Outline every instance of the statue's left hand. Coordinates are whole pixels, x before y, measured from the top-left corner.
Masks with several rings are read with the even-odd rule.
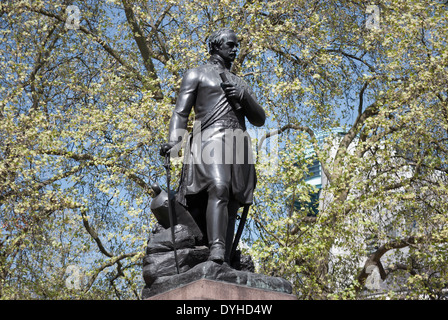
[[[221,83],[221,87],[222,87],[225,93],[228,98],[235,99],[239,101],[241,101],[243,97],[244,91],[244,89],[228,82],[223,82],[225,83]]]
[[[166,156],[170,151],[175,144],[176,143],[169,142],[167,143],[163,143],[160,148],[160,155],[162,156]]]

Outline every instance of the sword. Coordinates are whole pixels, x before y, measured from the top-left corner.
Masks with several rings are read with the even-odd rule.
[[[171,177],[170,170],[170,152],[165,153],[165,161],[164,166],[166,170],[167,181],[167,185],[168,207],[168,211],[171,233],[172,240],[174,251],[174,256],[177,274],[180,274],[179,267],[179,265],[177,255],[177,250],[175,241],[174,226],[174,212],[172,206],[171,198],[170,181]]]

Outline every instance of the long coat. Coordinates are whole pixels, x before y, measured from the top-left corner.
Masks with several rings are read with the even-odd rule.
[[[186,128],[189,115],[193,107],[195,114],[195,123],[193,131],[189,136],[186,145],[181,179],[176,199],[183,205],[187,205],[186,196],[197,194],[214,184],[222,183],[229,187],[230,195],[242,205],[253,203],[253,193],[256,183],[256,176],[250,137],[247,133],[245,122],[246,117],[253,125],[263,125],[265,118],[265,114],[262,108],[255,99],[253,93],[244,81],[224,68],[223,62],[218,57],[210,60],[207,64],[187,71],[182,81],[177,102],[170,124],[170,142],[177,142]],[[238,102],[241,107],[237,110],[234,103],[227,98],[221,86],[222,81],[220,75],[223,71],[231,83],[244,89]]]

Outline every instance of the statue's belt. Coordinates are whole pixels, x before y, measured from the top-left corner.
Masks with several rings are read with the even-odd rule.
[[[227,118],[223,119],[219,119],[213,122],[209,127],[217,127],[229,129],[238,129],[245,130],[245,129],[238,120],[239,119],[233,118]]]

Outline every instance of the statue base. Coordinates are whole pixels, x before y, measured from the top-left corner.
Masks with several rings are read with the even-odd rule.
[[[146,299],[147,300],[297,300],[296,296],[290,294],[268,290],[266,290],[219,281],[204,279],[200,279],[179,287],[153,296]]]
[[[150,236],[146,251],[146,255],[143,259],[143,277],[146,284],[141,293],[142,299],[162,296],[166,297],[170,296],[177,297],[192,295],[192,299],[212,299],[209,297],[216,297],[216,299],[240,299],[245,296],[258,297],[258,299],[270,299],[271,295],[284,298],[292,296],[292,284],[283,278],[254,273],[254,264],[249,256],[242,255],[240,251],[236,252],[232,266],[226,263],[221,264],[208,260],[209,254],[209,248],[198,244],[195,236],[187,226],[179,224],[174,227],[177,251],[178,274],[175,261],[170,229],[155,228]],[[195,291],[198,286],[202,288],[199,297]]]
[[[232,299],[229,297],[243,297],[249,292],[253,292],[252,297],[259,295],[259,299],[264,299],[268,296],[276,296],[285,298],[292,296],[292,285],[286,280],[282,278],[269,276],[241,270],[236,270],[225,264],[219,264],[211,261],[207,261],[198,264],[184,273],[158,277],[150,286],[147,285],[142,291],[142,298],[147,299],[152,297],[159,296],[171,291],[170,295],[178,296],[180,300],[180,295],[185,295],[192,294],[191,286],[205,286],[201,293],[206,293],[204,299],[211,296],[222,297],[222,299]],[[220,288],[211,294],[207,292],[213,291],[216,286]],[[193,296],[198,297],[195,293]]]

